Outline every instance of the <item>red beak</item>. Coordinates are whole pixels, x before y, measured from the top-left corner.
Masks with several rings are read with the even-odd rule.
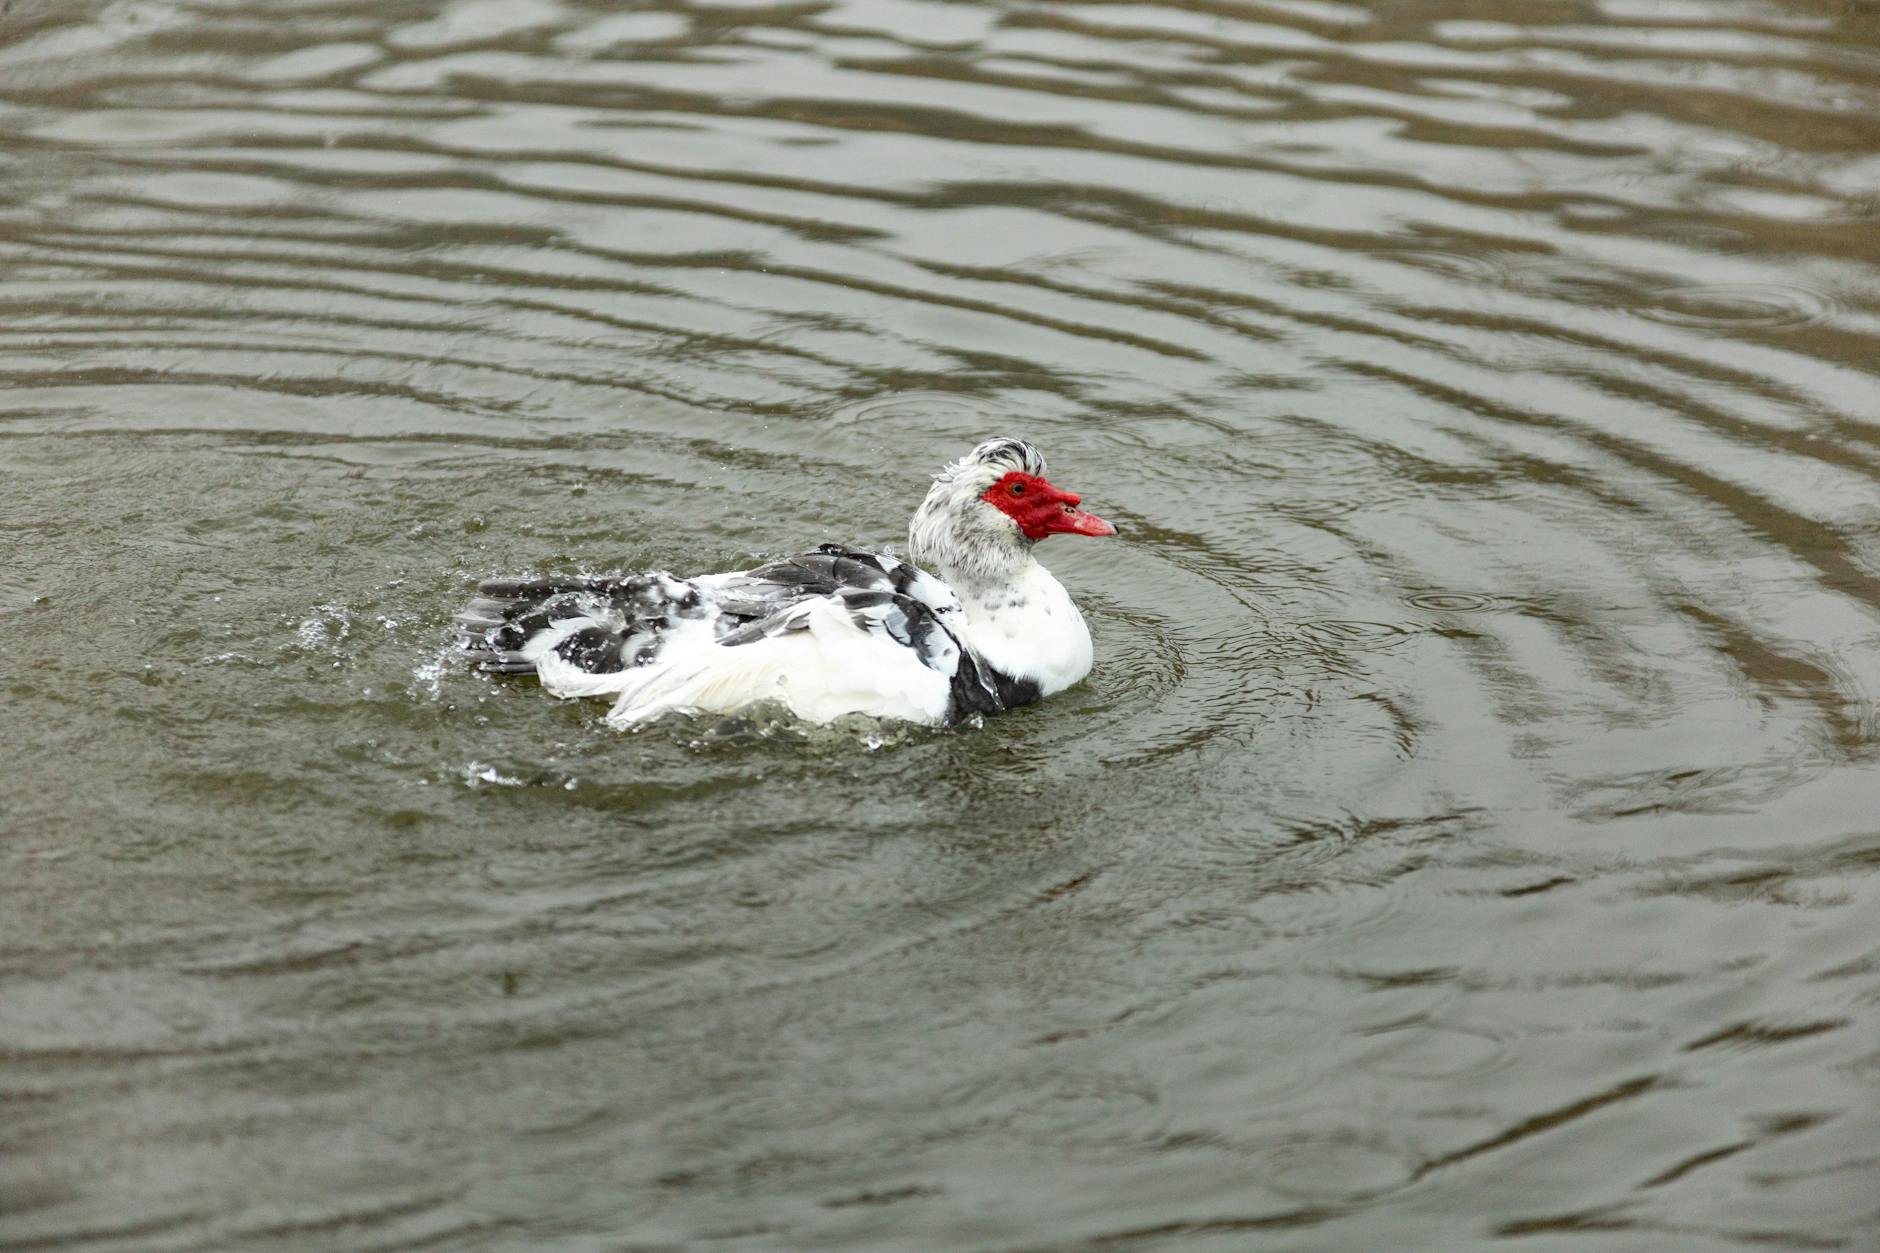
[[[1081,497],[1071,493],[1065,493],[1061,510],[1047,515],[1043,520],[1043,528],[1048,533],[1065,533],[1096,537],[1103,537],[1116,534],[1114,525],[1098,516],[1080,509]]]

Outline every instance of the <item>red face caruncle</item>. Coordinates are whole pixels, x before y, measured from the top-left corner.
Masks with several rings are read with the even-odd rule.
[[[1074,493],[1063,491],[1041,477],[1012,470],[983,494],[982,499],[1012,518],[1027,537],[1035,541],[1057,532],[1093,536],[1107,536],[1115,533],[1114,525],[1101,518],[1080,509],[1081,497]]]

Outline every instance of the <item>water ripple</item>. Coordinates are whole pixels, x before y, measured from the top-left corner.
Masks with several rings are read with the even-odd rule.
[[[1756,285],[1700,285],[1678,288],[1662,293],[1655,307],[1646,311],[1646,316],[1686,327],[1727,329],[1734,327],[1757,329],[1793,330],[1817,324],[1835,316],[1835,304],[1825,295],[1802,288],[1774,284]]]

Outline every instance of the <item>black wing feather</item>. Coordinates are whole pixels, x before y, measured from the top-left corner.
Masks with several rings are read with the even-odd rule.
[[[464,645],[485,669],[505,673],[530,672],[537,666],[520,653],[530,639],[571,619],[586,618],[605,623],[573,631],[555,647],[558,655],[589,672],[605,672],[645,663],[657,650],[661,634],[675,617],[697,617],[708,611],[702,596],[695,586],[657,571],[614,578],[556,578],[525,580],[490,580],[479,584],[478,594],[456,618]]]

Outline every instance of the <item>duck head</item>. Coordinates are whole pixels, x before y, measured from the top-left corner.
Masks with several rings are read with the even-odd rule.
[[[1043,455],[1028,442],[1004,436],[985,440],[964,457],[940,470],[910,525],[910,554],[916,564],[952,580],[981,585],[1011,578],[1028,562],[1033,544],[1055,533],[1097,537],[1115,534],[1113,524],[1081,508],[1081,497],[1048,481]]]

